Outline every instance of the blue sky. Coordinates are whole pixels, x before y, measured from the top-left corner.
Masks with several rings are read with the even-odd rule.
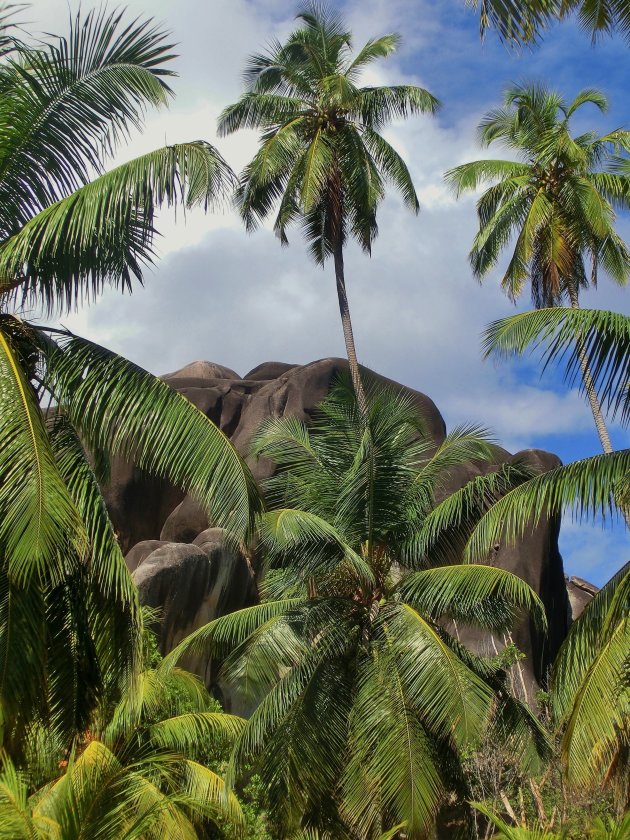
[[[453,165],[488,154],[476,146],[475,127],[482,114],[499,103],[503,87],[511,81],[546,81],[569,98],[586,85],[600,88],[609,96],[611,109],[605,116],[585,107],[576,127],[604,131],[630,124],[628,45],[620,39],[602,39],[595,47],[572,21],[551,28],[536,50],[509,50],[491,34],[480,44],[477,17],[459,0],[350,0],[334,4],[342,10],[359,46],[368,37],[398,30],[404,38],[398,54],[374,68],[366,82],[406,82],[424,85],[443,102],[437,118],[419,118],[392,127],[386,134],[408,160],[423,205],[419,218],[410,215],[395,196],[385,200],[380,216],[380,233],[371,261],[351,246],[346,257],[347,279],[360,360],[368,366],[433,397],[449,426],[466,421],[487,424],[509,451],[530,447],[549,449],[567,461],[599,452],[589,410],[575,389],[568,389],[558,376],[541,379],[532,360],[498,365],[480,360],[480,334],[486,322],[515,311],[498,287],[499,270],[480,287],[472,278],[466,256],[475,231],[474,197],[456,203],[442,183],[442,173]],[[244,373],[266,359],[301,362],[344,353],[330,268],[323,272],[308,261],[297,231],[289,249],[281,250],[269,228],[247,237],[234,215],[226,211],[206,216],[194,212],[184,221],[165,214],[160,220],[162,258],[130,299],[106,293],[97,304],[66,319],[68,326],[115,349],[158,374],[178,368],[198,357],[213,360]],[[255,148],[256,136],[247,132],[228,139],[215,138],[217,113],[240,95],[240,74],[246,55],[289,31],[296,4],[278,0],[128,0],[131,14],[153,15],[171,29],[179,46],[177,97],[168,111],[148,115],[146,129],[117,154],[121,161],[165,142],[202,138],[216,143],[235,169],[242,167]],[[560,538],[567,571],[600,584],[627,559],[627,539],[620,525],[612,530],[566,522]],[[583,304],[630,313],[630,290],[618,290],[602,277],[598,292],[584,295]],[[42,30],[61,30],[67,15],[67,0],[38,0],[30,16]],[[612,424],[615,446],[628,446],[628,432]],[[630,239],[630,220],[620,219],[619,230]],[[530,305],[525,295],[518,308]]]

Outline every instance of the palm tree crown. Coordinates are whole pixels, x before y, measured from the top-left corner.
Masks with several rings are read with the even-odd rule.
[[[604,112],[608,104],[602,93],[585,89],[569,104],[558,94],[538,85],[510,87],[505,94],[504,107],[487,113],[479,127],[479,136],[484,145],[499,143],[517,154],[518,160],[481,160],[461,165],[445,174],[458,195],[491,182],[477,203],[479,229],[469,256],[475,276],[481,279],[495,266],[502,251],[514,240],[514,249],[501,285],[512,300],[520,295],[526,282],[530,280],[533,303],[536,307],[558,305],[567,296],[576,297],[580,288],[592,282],[595,286],[600,265],[616,283],[625,284],[630,273],[630,252],[614,230],[615,208],[630,208],[630,180],[623,170],[623,153],[630,150],[630,132],[619,129],[602,136],[589,132],[574,137],[570,131],[570,119],[584,104],[591,103]],[[588,258],[590,271],[584,265]]]
[[[269,809],[285,837],[300,827],[331,831],[331,836],[374,838],[405,821],[408,838],[425,837],[446,789],[458,783],[458,752],[493,721],[497,737],[506,737],[524,761],[536,762],[536,747],[544,751],[544,737],[534,716],[507,692],[504,674],[495,662],[472,654],[445,629],[449,620],[494,629],[510,627],[518,610],[531,609],[538,620],[545,621],[539,599],[523,581],[506,571],[482,565],[453,565],[453,557],[434,549],[441,540],[453,549],[453,535],[510,479],[506,474],[487,476],[438,505],[435,501],[449,467],[490,454],[487,438],[474,428],[454,430],[439,447],[424,434],[422,421],[410,400],[367,387],[367,412],[361,411],[349,382],[328,396],[311,431],[294,418],[268,420],[255,441],[255,451],[279,465],[279,473],[267,484],[271,510],[259,518],[259,537],[265,560],[262,582],[263,604],[220,618],[195,632],[169,657],[174,661],[186,649],[226,657],[222,677],[260,701],[233,752],[232,773],[252,761],[265,784]],[[447,565],[429,568],[438,557]]]
[[[355,56],[351,54],[352,39],[339,16],[314,2],[298,15],[303,25],[289,36],[284,44],[275,44],[267,54],[251,56],[245,72],[246,91],[239,101],[225,109],[219,120],[219,131],[225,135],[244,127],[263,130],[259,151],[241,175],[237,200],[247,228],[251,231],[277,207],[274,228],[282,243],[286,245],[289,224],[299,219],[313,258],[322,265],[329,256],[334,258],[341,315],[354,384],[362,398],[344,280],[343,246],[352,236],[368,254],[377,233],[376,213],[388,180],[401,192],[407,206],[415,213],[420,207],[406,163],[379,132],[390,120],[437,109],[437,100],[425,90],[411,85],[372,87],[359,86],[360,75],[370,63],[393,53],[400,39],[393,33],[368,42]]]

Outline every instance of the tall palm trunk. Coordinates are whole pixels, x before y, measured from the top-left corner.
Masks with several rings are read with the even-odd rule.
[[[335,163],[328,187],[328,191],[330,214],[330,232],[333,243],[333,253],[338,300],[344,338],[352,382],[361,415],[365,417],[367,408],[365,393],[361,379],[355,346],[345,282],[343,252],[343,196],[342,181],[338,166]]]
[[[596,428],[604,453],[608,454],[612,453],[613,449],[610,438],[604,419],[600,402],[595,389],[585,349],[582,343],[578,340],[576,347],[583,380]],[[573,283],[568,283],[568,291],[572,309],[580,309],[577,289]],[[626,525],[630,530],[630,510],[616,499],[617,505],[624,518]]]
[[[613,450],[610,438],[604,419],[599,400],[594,385],[585,350],[581,342],[577,342],[577,349],[578,357],[586,392],[590,405],[596,428],[604,453],[610,454]],[[577,289],[573,283],[568,283],[568,291],[572,309],[580,309]]]
[[[343,253],[342,245],[339,241],[335,246],[334,259],[337,294],[344,338],[352,382],[361,414],[365,415],[367,406],[365,394],[360,374],[354,341],[351,319],[345,283]]]

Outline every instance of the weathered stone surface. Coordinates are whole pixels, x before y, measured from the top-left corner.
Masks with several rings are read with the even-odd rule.
[[[208,527],[208,516],[204,509],[190,496],[186,496],[182,502],[174,509],[165,522],[160,534],[160,539],[165,541],[186,543],[193,542],[197,536]]]
[[[128,563],[138,563],[135,574],[143,602],[163,606],[164,616],[160,639],[164,651],[213,615],[218,615],[256,600],[249,565],[222,549],[220,535],[198,503],[165,483],[151,479],[127,464],[115,462],[107,500],[122,546],[126,551],[140,541],[162,540],[156,551],[149,554],[139,546],[128,553]],[[184,395],[218,425],[230,438],[248,462],[258,481],[270,476],[273,466],[264,460],[257,461],[249,453],[250,441],[264,419],[270,416],[296,416],[308,422],[317,404],[326,396],[335,377],[348,368],[344,359],[328,358],[302,366],[273,362],[262,363],[241,379],[232,370],[207,362],[195,362],[164,377],[169,385]],[[526,655],[517,679],[530,696],[543,676],[567,629],[571,613],[557,541],[559,522],[542,520],[518,546],[498,545],[486,562],[514,571],[530,584],[544,601],[550,621],[550,637],[543,641],[527,620],[513,633],[513,640]],[[533,449],[513,455],[497,446],[494,463],[472,463],[452,471],[443,489],[444,494],[460,487],[469,479],[517,459],[524,459],[536,470],[545,471],[559,462],[552,454]],[[445,438],[445,423],[435,404],[425,395],[405,387],[425,419],[427,431],[437,446]],[[481,650],[501,649],[505,639],[492,640],[464,628],[462,639]],[[375,374],[370,374],[400,390],[403,386]]]
[[[141,603],[160,610],[160,616],[156,628],[160,650],[164,655],[195,629],[218,617],[255,602],[256,590],[252,570],[243,554],[225,545],[222,529],[210,529],[200,534],[195,544],[154,541],[155,548],[139,562],[133,574],[133,578],[138,588]],[[182,665],[202,676],[210,686],[214,684],[214,675],[205,657],[198,658],[190,656],[182,659]]]
[[[599,590],[596,586],[576,576],[566,577],[566,584],[570,605],[572,621],[577,619]]]
[[[155,540],[151,539],[142,541],[133,546],[125,556],[125,560],[129,571],[133,573],[140,564],[151,554],[164,543],[160,540]]]

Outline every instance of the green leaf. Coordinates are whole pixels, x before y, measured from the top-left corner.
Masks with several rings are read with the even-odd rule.
[[[45,343],[47,369],[45,383],[88,445],[122,455],[152,473],[166,477],[194,497],[204,506],[212,522],[227,529],[230,539],[243,539],[252,528],[254,516],[261,504],[253,477],[241,457],[224,434],[190,402],[157,378],[116,354],[70,333],[56,333],[57,345]]]
[[[508,571],[493,567],[469,564],[465,565],[439,567],[416,572],[406,577],[400,587],[401,598],[411,605],[420,613],[433,619],[448,618],[496,631],[511,629],[517,617],[517,610],[529,613],[539,628],[545,631],[547,622],[544,606],[535,592],[520,578]]]
[[[86,537],[80,517],[57,466],[36,394],[24,370],[26,360],[20,356],[16,341],[31,337],[13,318],[3,317],[0,321],[0,452],[0,547],[6,559],[8,572],[14,582],[24,585],[34,577],[58,580],[62,574],[63,554],[67,550],[83,553],[86,547]]]

